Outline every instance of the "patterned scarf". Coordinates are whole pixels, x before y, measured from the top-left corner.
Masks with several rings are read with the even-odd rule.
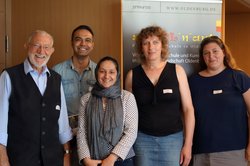
[[[90,153],[92,159],[103,159],[107,157],[111,152],[114,147],[118,142],[122,136],[123,126],[123,111],[121,97],[120,78],[120,74],[118,73],[117,79],[116,83],[112,86],[108,88],[103,88],[97,81],[92,90],[92,94],[90,98],[86,108],[87,124],[87,137]],[[103,104],[102,99],[104,96],[107,100],[107,103],[105,111],[103,109]]]

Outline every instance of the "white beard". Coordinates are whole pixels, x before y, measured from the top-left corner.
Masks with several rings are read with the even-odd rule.
[[[33,65],[37,68],[42,68],[44,65],[45,67],[50,58],[50,56],[48,56],[41,54],[31,54],[30,52],[29,57],[29,59],[32,65]],[[44,58],[44,62],[40,64],[39,64],[34,60],[35,58],[36,57]]]

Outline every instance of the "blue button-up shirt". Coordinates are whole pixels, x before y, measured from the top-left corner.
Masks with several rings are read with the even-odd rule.
[[[11,92],[11,81],[9,75],[6,71],[3,71],[3,72],[0,77],[0,130],[0,144],[6,146],[7,144],[8,135],[7,131],[8,119],[9,103],[9,99]],[[61,107],[60,116],[58,120],[59,128],[59,134],[60,142],[63,144],[67,142],[72,139],[72,134],[71,129],[69,126],[67,110],[65,99],[65,98],[62,85],[61,86]],[[43,72],[40,74],[35,70],[32,68],[28,60],[26,59],[24,63],[24,68],[25,74],[31,73],[30,74],[39,89],[41,94],[43,95],[45,91],[47,84],[47,73],[51,74],[46,66],[43,68]]]
[[[65,94],[66,102],[69,116],[76,115],[78,115],[80,102],[80,98],[85,94],[91,91],[92,88],[96,81],[95,77],[95,73],[96,63],[90,60],[88,67],[84,70],[82,74],[79,74],[76,70],[74,66],[71,58],[53,67],[54,70],[61,75],[62,79],[62,82]],[[74,127],[76,126],[71,126]]]

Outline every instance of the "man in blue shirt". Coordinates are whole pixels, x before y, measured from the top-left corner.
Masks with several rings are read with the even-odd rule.
[[[51,56],[54,51],[53,43],[53,39],[51,35],[44,31],[36,30],[30,36],[25,46],[28,56],[24,62],[18,65],[5,69],[0,77],[0,155],[0,166],[7,166],[11,165],[20,166],[34,165],[49,166],[54,166],[69,165],[69,153],[70,147],[68,142],[72,139],[72,135],[68,120],[67,110],[60,75],[52,70],[48,69],[46,65]]]
[[[62,78],[62,82],[65,94],[66,101],[69,115],[70,125],[75,136],[76,135],[78,122],[78,115],[80,102],[80,98],[85,94],[89,92],[92,88],[95,83],[95,73],[96,64],[90,58],[90,54],[94,47],[94,34],[92,30],[89,26],[85,25],[80,25],[73,30],[71,37],[71,43],[73,51],[73,56],[69,59],[65,61],[54,66],[53,69],[60,74]],[[77,151],[75,137],[71,142],[73,152],[72,157],[72,165],[78,165],[79,162],[77,156]]]

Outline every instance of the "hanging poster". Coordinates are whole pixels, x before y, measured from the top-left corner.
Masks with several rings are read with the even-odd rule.
[[[122,0],[122,17],[123,39],[123,47],[124,77],[131,68],[137,65],[136,58],[137,54],[135,50],[135,40],[136,36],[140,31],[141,29],[151,25],[159,25],[167,31],[169,38],[169,48],[170,52],[168,60],[170,62],[182,65],[186,71],[188,76],[197,71],[199,67],[198,62],[199,64],[198,48],[201,41],[204,37],[215,35],[220,37],[221,33],[222,0],[171,0]]]

